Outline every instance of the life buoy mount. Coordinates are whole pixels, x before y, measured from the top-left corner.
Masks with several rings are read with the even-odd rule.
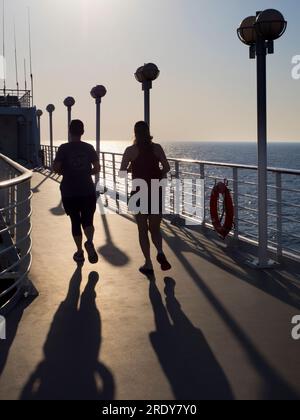
[[[232,229],[234,224],[234,207],[233,202],[230,191],[228,187],[228,182],[225,180],[224,182],[220,182],[215,185],[213,189],[211,194],[210,205],[210,210],[212,223],[217,233],[224,239],[228,236]],[[220,204],[222,200],[223,209],[220,209]]]

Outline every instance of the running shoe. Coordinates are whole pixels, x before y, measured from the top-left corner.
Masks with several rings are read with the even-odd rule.
[[[162,271],[168,271],[172,269],[171,265],[168,261],[164,253],[162,253],[157,255],[157,260],[158,262],[161,266]]]
[[[88,255],[88,259],[91,264],[96,264],[98,261],[99,260],[98,255],[95,249],[93,242],[87,241],[84,245]]]

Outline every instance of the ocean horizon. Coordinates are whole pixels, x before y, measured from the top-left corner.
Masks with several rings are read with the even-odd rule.
[[[257,165],[257,143],[254,141],[198,141],[176,141],[172,142],[166,141],[161,141],[166,153],[169,158],[188,159],[231,163],[245,165]],[[269,142],[268,147],[268,166],[271,167],[300,170],[300,142],[281,142]],[[101,151],[115,153],[123,154],[126,147],[132,144],[132,140],[115,141],[113,140],[101,140]],[[64,141],[54,141],[56,146],[66,142]],[[95,146],[95,141],[84,140],[90,143]],[[42,143],[46,145],[50,142],[46,141]]]

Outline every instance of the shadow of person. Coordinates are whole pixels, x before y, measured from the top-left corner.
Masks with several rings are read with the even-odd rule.
[[[51,173],[50,173],[45,176],[45,177],[39,184],[32,188],[32,192],[35,194],[40,192],[40,191],[39,187],[43,185],[51,176]]]
[[[230,400],[234,399],[230,386],[222,369],[209,347],[207,342],[201,331],[194,326],[184,313],[180,305],[175,296],[175,280],[166,277],[165,281],[166,307],[163,303],[161,295],[154,281],[150,282],[150,300],[153,308],[155,319],[156,331],[150,334],[150,339],[165,374],[168,379],[173,391],[174,397],[178,400]]]
[[[58,203],[57,207],[51,208],[50,211],[54,216],[61,216],[65,215],[65,211],[63,207],[62,200],[60,200],[59,205]]]
[[[67,297],[60,305],[54,317],[44,348],[45,359],[39,365],[26,384],[20,397],[23,400],[112,400],[114,396],[114,380],[112,374],[103,364],[98,362],[98,358],[101,344],[101,321],[100,314],[96,306],[95,297],[96,299],[95,287],[99,279],[98,273],[94,272],[90,273],[88,282],[80,299],[80,286],[82,279],[82,268],[78,267],[71,280]],[[79,299],[80,304],[78,309]]]
[[[119,267],[126,266],[129,262],[129,258],[126,253],[119,249],[113,242],[108,223],[106,215],[104,209],[104,207],[101,200],[98,199],[100,212],[106,239],[106,244],[98,249],[101,256],[105,259],[112,265]]]

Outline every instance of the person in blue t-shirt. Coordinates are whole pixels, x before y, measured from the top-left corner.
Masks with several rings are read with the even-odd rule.
[[[63,176],[60,189],[64,208],[68,216],[70,216],[72,227],[72,234],[77,247],[76,251],[73,258],[76,263],[83,264],[85,260],[82,245],[83,239],[82,228],[87,239],[84,245],[87,252],[89,261],[94,264],[98,262],[98,256],[93,243],[94,233],[95,231],[93,222],[97,199],[95,186],[92,177],[100,172],[100,167],[99,158],[93,146],[82,141],[81,138],[84,133],[84,124],[79,120],[73,120],[70,125],[70,142],[61,145],[58,150],[53,166],[53,171]]]

